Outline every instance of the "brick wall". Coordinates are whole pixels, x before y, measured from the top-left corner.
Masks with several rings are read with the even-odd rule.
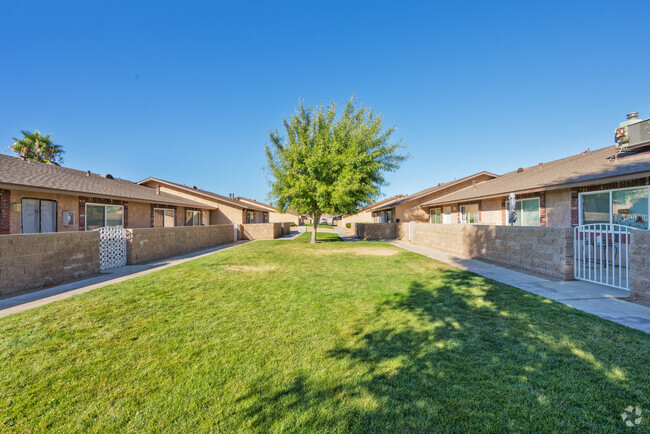
[[[291,222],[284,222],[279,224],[281,224],[281,233],[282,235],[286,235],[290,233],[291,231]]]
[[[10,234],[10,191],[6,190],[0,189],[0,235],[5,234]]]
[[[282,234],[282,223],[256,223],[254,224],[246,224],[242,225],[242,239],[249,240],[265,240],[279,238]]]
[[[397,237],[397,223],[356,223],[356,237],[366,240],[393,239]]]
[[[573,230],[569,228],[529,227],[518,227],[466,224],[432,224],[414,223],[413,242],[465,258],[474,258],[511,268],[515,268],[549,277],[554,279],[569,280],[573,279]],[[396,229],[391,229],[390,224],[384,224],[383,234],[394,230],[395,238],[408,240],[408,224],[399,224]],[[373,228],[373,233],[381,233],[383,230]]]
[[[0,295],[6,295],[25,290],[44,287],[53,285],[99,272],[100,268],[99,257],[99,231],[89,232],[62,232],[58,233],[7,235],[0,237]]]
[[[630,295],[634,298],[639,298],[650,302],[650,231],[640,230],[633,230],[631,233],[631,238],[629,255],[630,271]]]
[[[192,227],[142,228],[128,229],[127,234],[127,264],[141,264],[173,257],[234,242],[234,226],[229,224],[222,225],[198,226]]]

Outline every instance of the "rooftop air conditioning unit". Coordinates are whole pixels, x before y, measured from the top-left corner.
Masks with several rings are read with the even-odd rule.
[[[647,119],[640,122],[628,125],[628,130],[629,142],[627,146],[629,148],[639,146],[639,145],[650,144],[650,119]]]

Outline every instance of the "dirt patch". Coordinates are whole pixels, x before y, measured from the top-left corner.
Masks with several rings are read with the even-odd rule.
[[[321,255],[324,254],[348,254],[357,255],[380,256],[392,256],[401,253],[402,251],[398,249],[383,247],[355,247],[353,248],[338,249],[316,250],[311,250],[312,253]]]
[[[220,268],[231,271],[239,271],[260,272],[264,272],[273,270],[277,268],[277,266],[273,265],[256,266],[242,265],[224,265]]]

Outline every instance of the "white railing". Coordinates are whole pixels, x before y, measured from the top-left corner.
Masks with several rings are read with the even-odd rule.
[[[574,275],[576,279],[589,281],[623,289],[629,289],[629,260],[630,232],[635,229],[621,224],[590,224],[578,226],[574,230]]]

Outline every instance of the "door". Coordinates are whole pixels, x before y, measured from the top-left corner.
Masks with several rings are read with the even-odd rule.
[[[443,216],[442,223],[445,224],[450,224],[452,223],[451,216],[451,207],[443,207]]]
[[[56,220],[57,212],[57,201],[33,199],[22,199],[21,204],[21,214],[22,234],[53,232],[57,232],[57,224]]]

